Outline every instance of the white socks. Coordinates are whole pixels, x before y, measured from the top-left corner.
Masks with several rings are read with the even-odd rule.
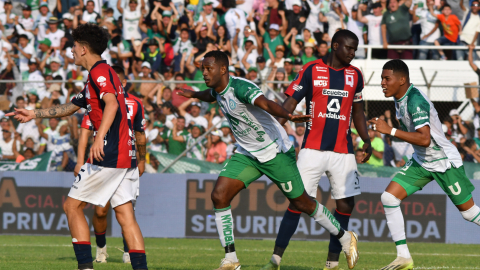
[[[234,235],[233,230],[234,226],[234,222],[230,207],[220,209],[215,209],[215,219],[217,230],[221,244],[224,248],[230,245],[234,244]],[[226,252],[225,257],[235,262],[238,262],[237,256],[235,251]]]
[[[271,258],[271,262],[275,264],[276,265],[280,265],[281,261],[282,258],[279,255],[273,254]]]
[[[476,204],[466,211],[462,211],[460,212],[465,220],[469,221],[478,225],[480,225],[480,209]]]
[[[381,196],[381,200],[383,205],[386,216],[387,222],[392,238],[396,245],[398,257],[409,258],[411,257],[406,242],[405,227],[403,215],[400,206],[401,200],[397,198],[393,195],[385,191]]]
[[[337,236],[341,230],[341,227],[339,223],[336,219],[331,213],[331,212],[322,205],[316,201],[317,205],[317,207],[313,214],[311,215],[317,223],[321,225],[323,227],[331,234],[335,236]],[[345,238],[343,237],[339,239],[342,242],[340,239]]]

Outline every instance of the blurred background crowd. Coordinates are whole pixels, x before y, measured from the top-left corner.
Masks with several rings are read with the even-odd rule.
[[[3,115],[17,108],[44,108],[67,102],[82,89],[88,72],[74,65],[71,50],[73,43],[71,33],[79,24],[94,23],[106,28],[111,36],[108,47],[102,56],[109,64],[122,66],[129,81],[125,90],[143,100],[147,128],[148,150],[179,155],[192,145],[198,137],[215,125],[214,131],[208,134],[202,142],[194,146],[186,153],[187,157],[222,164],[235,150],[235,139],[218,106],[179,96],[175,93],[182,89],[199,91],[207,88],[205,84],[193,82],[204,80],[199,67],[204,54],[212,50],[223,50],[231,59],[230,74],[258,83],[276,81],[265,85],[277,92],[267,97],[277,100],[306,62],[328,57],[332,35],[339,29],[347,29],[357,34],[361,44],[382,45],[392,44],[413,45],[471,45],[476,43],[480,26],[477,1],[464,2],[395,0],[303,0],[117,0],[28,0],[16,1],[0,0],[0,80],[16,80],[16,83],[0,83],[0,124],[3,132],[0,139],[1,159],[20,162],[51,150],[55,153],[53,169],[72,171],[75,165],[79,131],[84,111],[79,110],[73,117],[37,121],[21,124]],[[444,132],[460,150],[466,161],[480,162],[480,155],[477,149],[480,142],[472,123],[462,121],[457,112],[453,110],[444,121]],[[370,130],[375,152],[370,164],[377,166],[402,166],[412,147]],[[373,50],[373,58],[432,59],[467,59],[468,51],[415,50]],[[305,127],[302,123],[285,126],[298,151],[302,143]],[[147,158],[151,171],[158,169],[158,161],[152,154]],[[388,110],[381,117],[396,125],[395,116]],[[359,149],[363,145],[352,125],[354,145]],[[357,58],[365,58],[365,49],[358,49]],[[304,113],[304,103],[300,103],[296,111]],[[59,79],[63,83],[51,83]]]

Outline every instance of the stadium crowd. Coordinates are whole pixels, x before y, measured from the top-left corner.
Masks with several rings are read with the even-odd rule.
[[[21,124],[2,115],[17,108],[44,108],[67,102],[84,88],[84,84],[73,80],[85,80],[88,72],[74,65],[72,51],[73,41],[71,33],[79,24],[92,23],[105,27],[110,35],[109,45],[102,57],[110,64],[122,67],[130,81],[125,88],[128,93],[139,97],[143,100],[149,151],[179,155],[212,126],[216,127],[201,143],[193,146],[185,156],[214,163],[222,163],[234,153],[235,141],[225,117],[215,104],[207,104],[175,94],[182,89],[203,90],[207,88],[205,84],[190,82],[204,80],[199,68],[203,55],[212,50],[223,50],[231,59],[230,74],[259,83],[264,80],[285,82],[267,84],[281,96],[289,83],[307,62],[328,57],[331,38],[337,29],[349,29],[360,37],[360,44],[384,45],[390,44],[465,45],[475,44],[480,28],[479,1],[471,1],[467,8],[463,3],[444,1],[381,0],[377,1],[335,0],[224,0],[220,2],[216,0],[123,0],[104,2],[100,0],[35,0],[17,1],[1,0],[0,5],[0,80],[12,79],[25,82],[0,84],[0,122],[2,133],[0,144],[2,159],[20,162],[48,151],[54,152],[52,169],[72,171],[75,165],[79,131],[84,112],[80,110],[71,117],[30,122]],[[457,113],[450,113],[450,117],[444,121],[445,132],[459,148],[466,161],[480,162],[479,143],[469,123],[462,122]],[[401,166],[403,154],[393,154],[396,142],[371,130],[372,145],[375,151],[370,163],[377,166]],[[373,58],[466,59],[468,51],[419,50],[417,54],[407,50],[387,50],[373,50]],[[302,143],[305,127],[303,123],[285,127],[298,151]],[[158,169],[158,161],[153,154],[148,156],[150,172]],[[355,148],[361,147],[362,143],[352,128]],[[365,50],[358,49],[356,58],[365,58]],[[391,121],[391,113],[387,111],[381,117]],[[304,103],[300,103],[296,110],[304,111]],[[51,83],[50,80],[62,80],[68,83]],[[270,93],[269,98],[276,99],[277,95]],[[160,85],[153,80],[163,81]]]

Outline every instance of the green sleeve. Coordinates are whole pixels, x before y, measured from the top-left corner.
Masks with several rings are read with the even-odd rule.
[[[408,112],[411,116],[412,121],[416,130],[426,125],[430,125],[430,105],[424,97],[420,94],[419,95],[415,95],[411,98],[409,97],[407,108]]]
[[[250,82],[245,80],[245,81],[241,80],[235,88],[234,92],[235,96],[240,102],[253,105],[255,99],[260,96],[264,94],[263,93],[259,88],[258,86]]]

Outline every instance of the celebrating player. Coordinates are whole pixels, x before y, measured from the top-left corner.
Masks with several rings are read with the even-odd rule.
[[[474,203],[471,193],[475,188],[466,176],[461,157],[457,149],[445,136],[436,110],[433,104],[426,95],[411,84],[409,78],[409,70],[406,64],[400,60],[392,60],[383,65],[382,80],[381,84],[385,97],[394,97],[396,112],[396,116],[400,122],[402,130],[390,127],[385,121],[376,118],[369,121],[373,128],[384,134],[389,134],[411,144],[414,149],[413,157],[395,176],[387,187],[381,198],[390,232],[397,249],[397,258],[387,266],[381,269],[412,270],[414,265],[406,243],[404,220],[400,206],[402,200],[421,189],[432,180],[436,181],[459,210],[464,219],[480,226],[480,208]]]
[[[284,129],[273,116],[296,122],[310,121],[310,115],[293,115],[279,105],[267,99],[257,85],[245,79],[229,76],[228,69],[229,64],[227,55],[220,51],[211,51],[205,55],[201,67],[206,85],[212,89],[199,92],[184,90],[178,94],[190,98],[197,98],[204,101],[211,102],[217,101],[222,111],[228,120],[236,140],[239,145],[235,153],[225,166],[219,176],[211,196],[214,205],[216,225],[221,244],[225,249],[225,256],[217,270],[235,270],[241,267],[235,252],[233,228],[233,220],[230,203],[237,193],[264,174],[268,176],[298,210],[312,216],[314,220],[339,239],[348,261],[349,267],[353,268],[358,260],[357,237],[353,232],[344,231],[328,209],[313,199],[306,193],[297,167],[294,148]]]
[[[89,71],[88,79],[85,88],[69,103],[45,109],[28,110],[21,109],[9,114],[19,121],[24,123],[36,118],[46,118],[61,117],[73,114],[80,108],[86,108],[94,129],[95,140],[90,150],[89,162],[83,165],[73,184],[63,207],[67,217],[73,245],[78,264],[78,269],[93,269],[90,239],[90,231],[83,210],[87,203],[104,207],[109,200],[115,212],[128,246],[133,269],[148,269],[147,265],[143,238],[139,227],[135,219],[133,208],[131,201],[135,200],[138,190],[139,175],[136,161],[134,141],[130,117],[127,113],[127,106],[125,101],[124,90],[118,77],[113,69],[100,58],[106,48],[109,36],[107,31],[94,24],[84,24],[78,26],[72,33],[74,44],[72,50],[75,64],[84,68]]]
[[[288,97],[282,106],[289,112],[293,112],[297,105],[303,98],[307,98],[308,113],[312,115],[312,121],[308,123],[301,151],[298,156],[297,165],[307,193],[312,197],[316,197],[318,184],[322,175],[326,173],[330,181],[332,198],[336,200],[337,209],[333,215],[344,229],[348,227],[349,219],[354,207],[354,196],[361,194],[357,174],[357,168],[350,130],[351,114],[356,128],[360,136],[365,143],[363,147],[364,155],[362,162],[367,162],[372,152],[370,140],[368,135],[362,97],[362,90],[364,86],[363,76],[357,68],[350,65],[358,45],[358,38],[354,33],[348,30],[339,30],[332,38],[332,53],[325,64],[322,60],[313,61],[305,65],[302,70],[285,92]],[[296,209],[294,204],[290,204],[282,220],[271,260],[263,269],[280,269],[281,258],[290,240],[297,228],[301,213]],[[338,269],[338,262],[342,246],[336,237],[331,235],[328,255],[325,269]],[[286,119],[281,119],[280,123],[285,125]]]
[[[139,176],[141,176],[145,170],[146,138],[144,130],[144,110],[141,100],[132,95],[128,95],[126,98],[126,103],[128,108],[128,112],[132,121],[133,129],[135,132],[135,139],[137,151],[136,155],[138,162]],[[105,207],[95,206],[95,211],[92,221],[97,245],[95,262],[100,263],[106,263],[108,255],[106,245],[107,213],[111,203],[108,201]],[[93,133],[93,127],[87,113],[83,118],[81,126],[81,132],[78,145],[77,159],[78,161],[74,173],[76,177],[79,172],[85,159],[85,155],[88,139]],[[122,84],[122,88],[126,86],[127,82],[123,68],[119,66],[114,66],[112,67],[118,76]],[[123,240],[124,246],[123,263],[130,263],[129,249],[124,237]]]

